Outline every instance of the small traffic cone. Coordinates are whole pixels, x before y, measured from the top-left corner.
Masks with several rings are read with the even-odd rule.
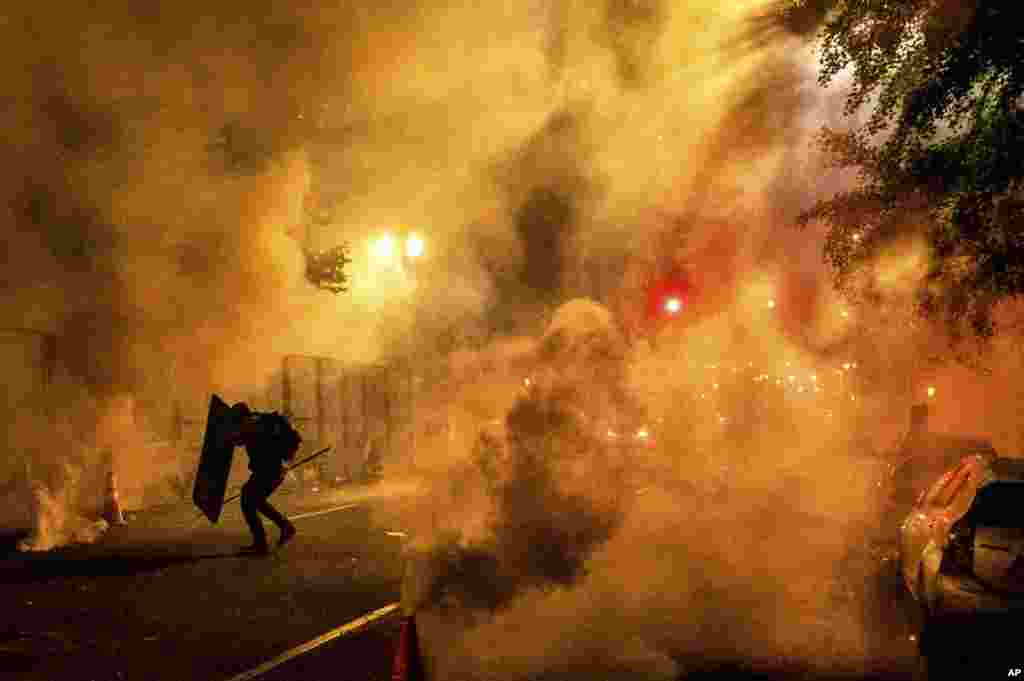
[[[107,475],[106,503],[105,506],[104,519],[113,524],[125,524],[126,522],[120,502],[116,481],[116,474],[111,470]]]
[[[421,659],[414,615],[409,615],[403,619],[392,671],[392,681],[425,681],[425,674]]]

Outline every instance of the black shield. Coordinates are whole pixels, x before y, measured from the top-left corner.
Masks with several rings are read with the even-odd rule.
[[[238,433],[238,427],[228,405],[216,395],[212,395],[209,408],[204,440],[193,492],[193,500],[196,505],[213,523],[217,522],[223,506],[234,450],[231,440]]]

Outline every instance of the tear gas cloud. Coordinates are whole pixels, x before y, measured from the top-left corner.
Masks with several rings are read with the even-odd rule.
[[[632,252],[637,215],[697,182],[692,168],[709,167],[701,138],[733,101],[730,78],[749,75],[756,59],[722,60],[716,35],[734,16],[697,4],[679,11],[656,3],[598,6],[537,2],[513,9],[492,4],[399,2],[371,12],[343,6],[290,9],[263,3],[182,3],[150,12],[111,0],[52,13],[46,3],[6,13],[2,26],[8,57],[5,161],[20,172],[3,189],[9,224],[1,293],[11,326],[52,333],[58,370],[42,407],[11,392],[22,419],[49,420],[55,410],[77,425],[69,441],[47,446],[5,433],[8,475],[23,468],[26,451],[45,451],[40,466],[79,445],[91,453],[151,438],[147,424],[131,418],[125,427],[143,432],[106,438],[96,425],[126,400],[140,407],[177,400],[198,410],[212,390],[237,399],[261,391],[284,353],[332,355],[361,364],[402,349],[415,337],[421,353],[476,343],[494,331],[534,330],[559,296],[588,286],[577,277],[582,254],[620,255]],[[320,250],[343,241],[353,244],[352,292],[338,297],[313,288],[303,279],[303,249]],[[428,237],[419,281],[399,263],[376,262],[367,246],[384,231],[416,230]],[[136,461],[134,476],[147,477],[147,461]],[[139,459],[126,448],[119,460]]]
[[[523,343],[503,361],[481,353],[478,365],[464,364],[446,398],[457,414],[450,431],[422,438],[416,452],[418,473],[428,487],[386,522],[408,528],[418,557],[420,620],[424,639],[455,654],[442,661],[446,678],[537,678],[537,674],[619,672],[674,679],[686,655],[744,659],[758,665],[782,658],[812,667],[854,669],[864,653],[862,602],[847,599],[847,586],[863,583],[869,567],[851,558],[871,522],[880,471],[855,429],[872,405],[858,408],[855,372],[795,347],[780,325],[759,321],[757,352],[730,315],[710,318],[679,337],[663,337],[657,348],[625,346],[605,310],[592,301],[575,300],[559,310],[548,333],[527,354]],[[621,445],[604,435],[633,439],[641,427],[658,440],[655,447]],[[476,396],[484,391],[492,398],[485,406]]]
[[[878,463],[869,452],[893,445],[905,427],[908,388],[926,356],[941,354],[947,339],[912,316],[911,290],[923,274],[920,243],[898,245],[884,253],[869,275],[880,297],[871,308],[837,296],[821,263],[821,229],[787,231],[799,209],[850,181],[809,150],[818,125],[836,120],[839,98],[816,92],[808,47],[779,26],[751,36],[746,21],[768,5],[742,2],[731,9],[691,2],[684,5],[647,5],[641,78],[624,78],[614,50],[579,28],[595,17],[568,3],[556,12],[555,25],[573,27],[556,41],[563,105],[499,169],[500,210],[481,222],[490,245],[519,242],[513,260],[482,258],[493,285],[485,313],[518,307],[524,338],[460,354],[447,382],[418,408],[447,425],[418,440],[415,464],[430,490],[389,521],[409,529],[422,562],[418,595],[422,632],[432,628],[436,650],[455,651],[439,662],[446,678],[545,678],[573,672],[673,678],[685,669],[687,656],[737,658],[767,667],[781,659],[816,670],[858,671],[866,655],[867,595],[856,590],[877,567],[860,552],[877,507]],[[660,255],[685,259],[703,282],[695,316],[651,345],[616,341],[646,279],[627,268],[604,299],[613,310],[577,300],[555,310],[555,323],[567,306],[600,323],[570,322],[571,335],[619,353],[567,347],[552,353],[536,319],[575,294],[601,295],[600,276],[586,277],[585,259],[622,256],[656,270]],[[659,420],[659,448],[635,452],[616,469],[599,440],[601,418],[628,412]],[[501,277],[501,267],[529,269],[531,206],[563,225],[559,240],[548,239],[548,278],[538,277],[529,298]],[[538,418],[548,439],[531,443],[522,413]],[[555,561],[557,569],[522,555],[525,545]],[[551,291],[549,306],[532,303]]]
[[[136,444],[153,438],[133,416],[134,406],[177,399],[200,406],[211,389],[241,396],[261,387],[283,353],[336,351],[340,345],[357,362],[375,357],[379,347],[376,328],[351,323],[356,316],[365,319],[380,301],[362,296],[363,310],[305,283],[302,243],[312,167],[307,148],[309,121],[327,87],[346,88],[351,81],[347,35],[369,29],[365,17],[276,11],[268,5],[183,3],[147,11],[113,1],[59,7],[46,4],[5,12],[0,28],[8,55],[1,70],[8,85],[3,112],[5,166],[18,169],[3,188],[7,218],[1,294],[9,326],[47,332],[55,339],[53,370],[45,395],[11,388],[3,406],[18,413],[5,428],[4,479],[62,477],[44,472],[71,464],[95,468],[112,449],[139,481],[154,476]],[[378,20],[390,22],[414,11],[409,9]],[[55,436],[52,420],[68,425]]]
[[[148,435],[136,407],[174,397],[194,407],[215,390],[234,400],[262,390],[286,353],[328,355],[359,364],[410,351],[424,357],[446,351],[450,378],[419,411],[454,425],[416,449],[415,468],[428,490],[401,521],[427,547],[460,546],[501,589],[462,589],[489,607],[463,609],[472,618],[498,607],[460,637],[464,669],[488,665],[487,640],[500,632],[505,659],[523,658],[522,677],[608,650],[607,665],[662,676],[676,669],[670,652],[747,640],[749,658],[785,650],[803,659],[820,659],[823,648],[801,649],[824,607],[822,589],[869,508],[868,474],[846,444],[863,423],[837,417],[833,425],[799,401],[779,398],[774,422],[716,453],[718,408],[700,402],[706,364],[750,363],[777,378],[785,361],[825,376],[840,356],[892,357],[891,390],[862,395],[868,409],[883,411],[912,366],[916,343],[932,343],[928,330],[890,323],[905,308],[894,294],[890,318],[843,320],[820,264],[821,229],[789,230],[795,212],[850,179],[826,168],[812,146],[813,132],[842,108],[838,94],[817,91],[811,48],[787,26],[759,18],[774,5],[766,0],[665,2],[391,3],[365,10],[342,3],[300,7],[278,3],[180,3],[148,9],[108,0],[56,9],[44,3],[6,13],[0,26],[9,57],[0,66],[8,92],[2,112],[5,166],[19,171],[3,188],[8,223],[0,292],[12,326],[44,330],[56,337],[57,370],[44,400],[11,397],[4,472],[52,470],[51,496],[66,488],[65,462],[86,471],[114,448],[142,479],[154,474],[135,452]],[[667,256],[687,261],[702,283],[682,332],[652,347],[628,343],[645,278]],[[595,423],[645,413],[665,420],[657,453],[641,457],[652,487],[641,496],[622,482],[623,461],[593,458]],[[318,251],[347,241],[353,245],[352,291],[337,297],[304,280],[304,249]],[[370,246],[383,232],[423,234],[425,253],[415,263],[375,258]],[[898,252],[880,280],[897,292],[916,269]],[[857,616],[852,613],[831,658],[855,657]],[[719,484],[725,464],[733,503],[696,507]],[[740,405],[753,377],[739,373],[719,381]],[[541,338],[561,302],[592,297],[556,318],[570,331]],[[482,427],[496,429],[491,463],[476,439]],[[547,564],[529,552],[547,538],[555,549]],[[732,623],[714,620],[717,609],[751,614]],[[531,398],[519,395],[529,375],[539,382]],[[520,627],[531,610],[545,614]]]

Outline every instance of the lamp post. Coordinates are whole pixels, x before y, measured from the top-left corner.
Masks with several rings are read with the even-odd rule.
[[[382,270],[396,272],[404,279],[403,289],[409,282],[416,283],[416,262],[424,256],[426,249],[425,239],[417,232],[398,233],[385,232],[372,241],[370,249],[373,260]],[[413,390],[411,384],[406,396],[409,401],[409,431],[414,434],[407,444],[412,450],[410,454],[411,460],[415,461],[416,440],[415,435],[415,422],[416,418]],[[406,290],[398,303],[407,307],[413,332],[409,336],[414,344],[418,340],[416,311],[411,297]],[[414,360],[414,347],[411,343],[405,348],[406,356],[404,363],[406,372],[405,379],[412,382],[419,373],[419,367]],[[394,443],[389,442],[389,448]]]

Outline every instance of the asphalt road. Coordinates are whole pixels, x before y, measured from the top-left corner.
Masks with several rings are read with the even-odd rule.
[[[300,533],[293,543],[271,557],[238,556],[236,550],[250,539],[236,508],[216,526],[194,521],[193,509],[142,515],[108,533],[96,544],[40,554],[6,553],[0,560],[0,679],[27,681],[174,681],[185,679],[226,681],[294,647],[398,599],[403,566],[399,541],[385,533],[392,528],[375,525],[368,503],[397,503],[393,500],[360,501],[358,506],[338,509],[352,502],[350,491],[308,497],[280,496],[279,505],[296,520]],[[879,563],[846,585],[867,603],[869,655],[861,667],[830,676],[795,667],[754,671],[735,659],[679,659],[690,679],[731,678],[815,679],[842,678],[910,679],[915,665],[913,621],[894,564]],[[364,680],[389,679],[399,619],[387,616],[356,633],[338,638],[259,677],[273,681]]]
[[[194,510],[185,508],[170,513],[142,515],[125,526],[116,526],[94,545],[69,548],[43,554],[7,554],[0,563],[0,678],[26,681],[178,681],[182,679],[227,679],[328,630],[398,599],[401,573],[401,546],[372,523],[366,505],[296,519],[300,535],[279,553],[268,557],[236,555],[250,539],[236,507],[214,527],[204,520],[194,524]],[[344,493],[304,499],[281,497],[279,506],[292,516],[345,505]]]

